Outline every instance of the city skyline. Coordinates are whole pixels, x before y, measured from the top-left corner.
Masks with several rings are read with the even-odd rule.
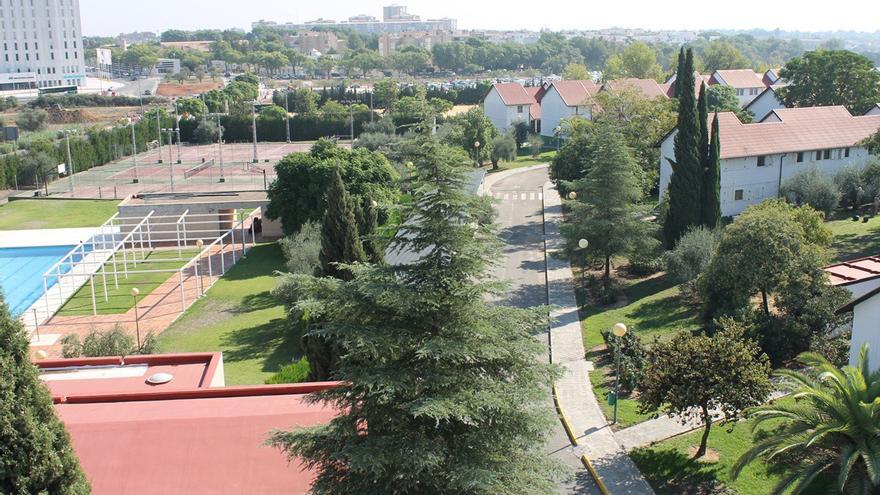
[[[456,0],[441,2],[412,0],[396,2],[423,19],[448,17],[458,19],[459,29],[514,30],[518,29],[541,30],[601,29],[614,27],[662,30],[761,29],[778,29],[807,32],[854,31],[876,32],[875,15],[852,15],[877,9],[876,4],[865,0],[843,0],[830,6],[797,10],[784,3],[770,3],[757,0],[742,0],[736,3],[736,7],[720,13],[716,7],[701,10],[693,9],[693,4],[679,0],[668,2],[637,0],[623,8],[617,4],[588,4],[571,0],[563,0],[546,9],[510,8],[511,3],[494,1],[478,3]],[[336,0],[330,9],[326,3],[295,3],[278,0],[256,0],[243,16],[238,6],[227,0],[176,2],[165,0],[127,4],[124,11],[113,8],[115,4],[105,0],[81,0],[83,34],[108,36],[131,31],[163,31],[169,29],[212,29],[239,28],[248,31],[252,22],[262,19],[279,22],[302,22],[322,18],[340,21],[356,15],[364,14],[381,18],[382,7],[395,2],[375,0],[362,1]]]

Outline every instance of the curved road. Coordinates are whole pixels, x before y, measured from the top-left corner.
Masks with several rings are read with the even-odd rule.
[[[519,307],[547,305],[546,268],[544,253],[544,234],[542,186],[549,180],[547,168],[519,172],[496,182],[489,187],[486,194],[495,198],[501,239],[504,243],[504,258],[496,272],[498,278],[510,282],[511,288],[501,303]],[[599,494],[598,490],[576,454],[561,424],[557,421],[547,445],[548,452],[573,470],[575,478],[559,486],[559,493],[570,494]],[[552,398],[548,397],[547,408],[556,415]],[[536,337],[548,344],[548,334],[544,332]]]

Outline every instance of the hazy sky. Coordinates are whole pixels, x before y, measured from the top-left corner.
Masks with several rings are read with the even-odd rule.
[[[399,4],[407,5],[409,11],[425,18],[450,17],[458,19],[460,29],[484,28],[495,29],[587,29],[613,27],[635,27],[661,29],[759,28],[810,31],[844,30],[873,31],[880,29],[880,0],[837,0],[832,2],[812,0],[691,0],[556,0],[552,2],[499,0],[397,0]],[[111,35],[134,31],[161,31],[171,28],[189,29],[239,27],[249,30],[251,22],[259,19],[300,22],[320,17],[342,20],[359,13],[381,17],[381,6],[394,2],[369,0],[147,0],[80,0],[84,35]]]

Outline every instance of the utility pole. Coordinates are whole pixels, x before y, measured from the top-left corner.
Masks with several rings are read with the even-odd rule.
[[[351,103],[349,104],[350,118],[350,139],[353,144],[354,138],[354,130],[353,132],[354,127],[353,112],[353,107]]]
[[[289,121],[289,102],[288,98],[289,94],[289,86],[285,91],[285,122],[286,140],[287,144],[291,142],[290,130]]]
[[[159,150],[157,162],[161,164],[163,162],[161,149],[162,145],[162,130],[160,113],[159,108],[156,108],[156,113],[157,129]]]
[[[132,161],[134,173],[133,183],[139,183],[136,155],[137,155],[136,137],[135,130],[135,122],[133,117],[130,120],[131,125],[132,141]]]
[[[69,138],[70,132],[69,130],[65,132],[66,142],[66,148],[68,165],[69,169],[68,171],[69,175],[69,180],[71,198],[75,196],[74,189],[74,169],[71,154],[70,143]]]
[[[169,134],[168,142],[169,144],[169,162],[170,176],[170,182],[171,192],[174,193],[174,171],[173,164],[174,166],[173,155],[173,144],[172,146],[174,129],[172,128],[164,128],[160,130]],[[160,151],[160,157],[161,155],[161,149]]]
[[[220,182],[225,182],[223,163],[222,147],[223,139],[223,129],[221,125],[220,114],[216,114],[219,134],[218,144],[220,172]]]
[[[179,124],[180,120],[178,112],[178,103],[177,99],[174,100],[175,122],[175,126],[176,130],[178,158],[177,161],[178,164],[182,163],[181,156],[181,143],[180,128]]]
[[[255,99],[252,103],[252,121],[253,143],[253,163],[258,163],[257,136],[256,108],[257,101]]]
[[[370,122],[373,123],[374,116],[373,99],[373,92],[372,88],[369,95],[370,101]]]

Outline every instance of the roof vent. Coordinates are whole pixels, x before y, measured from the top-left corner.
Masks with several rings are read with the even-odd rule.
[[[173,380],[173,375],[169,373],[156,373],[147,378],[146,383],[153,385],[159,385],[164,384],[169,382]]]

